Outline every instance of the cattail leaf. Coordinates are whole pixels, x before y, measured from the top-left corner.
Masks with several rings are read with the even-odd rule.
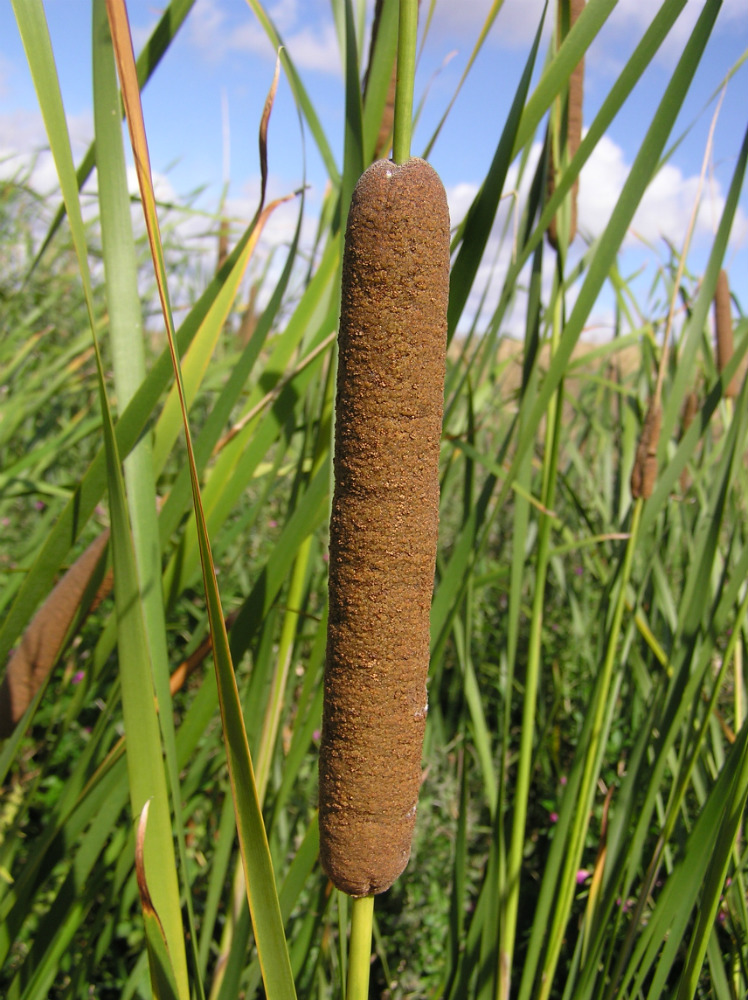
[[[208,371],[212,357],[240,288],[241,283],[267,220],[279,206],[295,196],[290,195],[275,200],[263,209],[228,274],[224,279],[212,305],[198,329],[188,351],[180,361],[186,405],[189,410],[197,397],[198,391]],[[176,386],[172,386],[154,429],[154,464],[156,468],[162,468],[180,432],[182,421],[179,394]]]
[[[194,4],[196,0],[170,0],[137,59],[137,78],[141,89],[148,81],[181,27]],[[90,176],[96,164],[96,147],[92,142],[83,158],[76,174],[79,192]],[[33,263],[32,268],[36,267],[47,250],[65,215],[65,206],[63,202],[58,209]]]
[[[161,921],[152,899],[149,888],[145,860],[145,838],[150,801],[146,801],[142,809],[136,835],[135,856],[135,866],[138,888],[144,920],[151,983],[155,1000],[177,1000],[179,993],[166,939]]]
[[[684,398],[689,389],[692,367],[715,291],[717,279],[729,238],[748,163],[748,129],[746,129],[726,197],[723,211],[696,300],[679,338],[681,348],[666,407],[663,414],[659,460],[662,468],[657,485],[643,515],[642,530],[647,532],[673,489],[700,436],[700,427],[694,424],[683,437],[674,456],[665,467],[663,462],[665,445],[673,436]],[[732,378],[748,349],[745,336],[738,338],[735,353],[725,374],[728,380]],[[717,405],[721,391],[721,382],[719,394],[710,393],[702,409],[702,426]]]
[[[504,0],[493,0],[490,9],[487,14],[465,67],[451,98],[422,154],[422,158],[428,160],[439,135],[476,60],[503,5]],[[434,10],[433,0],[430,4],[425,34],[428,30]]]
[[[267,159],[267,135],[269,122],[276,95],[280,69],[280,55],[277,56],[272,83],[266,99],[261,118],[259,130],[259,148],[261,179],[261,193],[258,214],[262,212],[265,202],[268,170]]]
[[[132,809],[137,815],[147,798],[156,799],[152,833],[147,843],[158,879],[153,891],[165,920],[165,928],[176,967],[181,996],[188,996],[186,962],[165,775],[161,760],[161,746],[154,702],[149,649],[140,603],[136,565],[119,456],[106,390],[103,366],[99,351],[85,236],[75,174],[63,106],[42,4],[34,1],[16,6],[16,16],[34,81],[60,183],[72,234],[93,339],[102,411],[107,483],[110,503],[112,552],[116,583],[115,596],[125,723],[134,748],[128,760]]]
[[[336,187],[340,182],[340,174],[322,126],[312,103],[279,32],[261,0],[246,0],[255,14],[269,39],[274,51],[280,53],[280,57],[296,101],[308,123],[311,134],[317,146],[331,182]]]
[[[105,0],[93,0],[93,26],[94,121],[96,130],[97,174],[110,337],[117,397],[121,410],[133,399],[146,377],[146,351],[138,286],[137,263],[120,116],[120,98]],[[142,608],[152,668],[153,684],[159,707],[159,720],[172,798],[172,809],[182,879],[188,879],[187,855],[181,805],[180,781],[176,758],[175,731],[171,702],[173,692],[170,676],[163,597],[155,473],[151,434],[143,436],[126,460],[124,469]],[[187,898],[187,940],[193,949],[196,938],[192,900]],[[166,923],[177,924],[177,915],[169,916]],[[197,996],[202,997],[202,985],[197,984]]]
[[[185,390],[178,356],[169,297],[139,92],[135,82],[133,54],[126,11],[120,0],[107,0],[107,8],[138,175],[146,224],[172,359],[186,441],[201,561],[212,639],[225,741],[241,851],[245,870],[248,900],[262,969],[269,1000],[296,998],[280,913],[271,858],[258,798],[232,662],[201,499],[198,477],[188,420]]]
[[[376,0],[368,61],[363,87],[363,125],[364,165],[368,166],[374,160],[388,155],[391,145],[394,116],[394,85],[396,73],[396,57],[398,42],[398,0]]]
[[[81,479],[72,496],[49,530],[30,570],[25,576],[16,596],[0,628],[0,660],[5,658],[36,607],[49,591],[64,559],[106,490],[105,456],[103,446]],[[124,458],[136,444],[150,420],[160,397],[173,375],[168,347],[159,356],[150,369],[141,387],[118,421],[115,430],[119,452]],[[220,280],[213,279],[192,310],[177,334],[177,344],[180,354],[186,352],[222,287]],[[231,394],[237,395],[242,389],[237,377],[232,379],[221,399],[222,407],[230,407]],[[244,251],[251,232],[247,231],[229,257],[233,265]],[[245,373],[247,364],[256,358],[261,342],[260,337],[243,360],[238,375]],[[278,306],[279,299],[285,286],[281,285],[268,308],[267,317],[268,324]],[[283,274],[286,278],[293,259],[293,253]],[[212,447],[211,443],[207,448],[206,461]]]
[[[461,245],[451,269],[448,322],[449,338],[453,337],[466,304],[492,228],[509,167],[514,157],[517,134],[532,76],[542,33],[542,18],[527,60],[488,173],[461,226],[460,239]]]
[[[623,977],[618,985],[619,995],[636,995],[655,967],[655,974],[651,981],[650,994],[656,996],[662,991],[675,961],[689,921],[710,868],[724,863],[725,856],[729,857],[731,843],[720,842],[720,836],[728,835],[735,818],[735,811],[745,804],[746,788],[746,746],[748,742],[748,726],[743,725],[739,740],[732,748],[689,835],[682,854],[672,873],[663,886]]]
[[[300,394],[315,378],[325,362],[326,353],[320,354],[281,390],[277,397],[269,397],[273,405],[256,411],[256,416],[242,427],[217,457],[202,493],[203,505],[209,526],[224,523],[272,445],[293,413]],[[242,416],[256,408],[263,398],[263,387],[277,387],[303,337],[310,336],[309,354],[333,331],[337,319],[336,278],[339,259],[337,241],[331,241],[320,267],[291,319],[277,341],[264,369],[263,380],[258,379],[250,392]],[[178,592],[197,570],[199,557],[195,527],[192,523],[188,527],[180,550],[174,557],[165,574],[166,593]],[[168,502],[161,518],[169,516],[170,520],[163,523],[175,525],[182,510],[178,502],[171,508]],[[186,481],[182,475],[173,490],[185,490]],[[211,429],[218,429],[218,423],[211,423]]]
[[[344,0],[344,29],[345,49],[344,54],[345,100],[344,158],[339,211],[341,240],[344,229],[343,223],[347,215],[350,198],[356,183],[364,169],[364,148],[363,113],[358,55],[352,0]]]

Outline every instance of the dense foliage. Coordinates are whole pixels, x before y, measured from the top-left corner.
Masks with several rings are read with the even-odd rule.
[[[725,396],[748,346],[748,320],[733,299],[734,358],[720,371],[713,348],[711,306],[744,179],[748,136],[738,138],[733,178],[703,274],[688,272],[688,246],[672,251],[650,295],[642,297],[616,269],[620,247],[663,153],[721,5],[706,1],[665,91],[652,97],[652,120],[603,237],[568,259],[563,202],[610,120],[669,33],[683,2],[663,2],[572,158],[562,155],[553,193],[547,182],[549,156],[529,156],[559,125],[566,83],[613,4],[592,0],[530,91],[539,50],[533,49],[484,185],[453,235],[449,349],[441,457],[441,503],[423,782],[411,865],[376,905],[372,996],[461,998],[743,997],[748,989],[748,921],[743,813],[748,791],[748,740],[744,665],[748,564],[747,389]],[[133,238],[119,128],[105,132],[106,112],[95,113],[100,206],[95,221],[76,221],[61,106],[56,108],[40,3],[16,4],[32,67],[47,89],[50,134],[69,216],[58,227],[21,176],[0,186],[0,522],[0,661],[5,663],[64,572],[109,525],[115,567],[113,596],[105,585],[109,554],[71,609],[67,635],[27,714],[0,746],[0,993],[9,998],[263,995],[257,948],[286,948],[298,997],[338,997],[344,977],[349,900],[330,888],[317,863],[316,799],[326,621],[327,542],[342,208],[380,129],[395,51],[390,33],[374,50],[363,116],[353,114],[341,171],[333,175],[311,264],[296,242],[283,249],[284,271],[258,314],[242,280],[264,217],[258,214],[176,329],[194,450],[186,449],[169,353],[142,312],[138,281],[154,282],[145,242]],[[470,325],[467,308],[511,163],[531,180],[497,305]],[[264,848],[254,801],[264,819],[285,937],[253,902],[253,932],[238,841],[254,859]],[[135,826],[150,798],[145,873],[171,951],[173,978],[153,972],[159,940],[135,879]],[[596,346],[582,343],[582,332],[605,285],[617,296],[614,338]],[[93,55],[98,102],[119,108],[111,46]],[[286,53],[286,71],[320,150],[328,142]],[[229,648],[253,769],[242,772],[240,721],[232,714]],[[141,330],[142,376],[130,386],[117,358],[134,351],[132,329]],[[658,468],[651,490],[632,496],[631,469],[645,459]],[[215,566],[228,637],[226,649],[202,557]],[[173,0],[159,37],[168,42],[192,4]],[[187,459],[194,453],[209,552],[194,507]],[[662,430],[637,457],[637,445],[659,406]],[[507,318],[521,304],[524,340],[506,338]],[[260,3],[251,3],[273,40],[275,30]],[[557,250],[544,238],[558,212]],[[175,261],[193,281],[199,265]],[[347,58],[359,60],[350,31]]]

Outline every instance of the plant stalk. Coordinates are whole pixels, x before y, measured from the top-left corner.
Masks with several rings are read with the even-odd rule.
[[[352,899],[351,926],[347,982],[345,1000],[369,1000],[369,987],[374,896],[371,895]]]
[[[410,158],[412,126],[413,97],[415,73],[418,18],[418,0],[400,0],[395,106],[394,113],[393,156],[394,163],[401,164]]]

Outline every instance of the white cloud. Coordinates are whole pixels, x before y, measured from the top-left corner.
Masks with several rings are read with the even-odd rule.
[[[438,36],[468,40],[472,45],[490,12],[494,0],[441,0],[436,7],[432,27],[433,32]],[[490,38],[493,42],[505,47],[519,47],[530,43],[534,38],[544,6],[543,0],[505,0],[491,31]],[[551,22],[547,17],[546,31]]]
[[[40,113],[17,111],[0,115],[0,176],[6,179],[22,177],[40,194],[47,194],[59,188],[55,165],[48,147],[48,140]],[[67,120],[74,160],[78,161],[88,148],[93,134],[91,114],[71,115]]]
[[[11,67],[8,59],[0,52],[0,100],[6,100],[11,90],[9,82],[11,75]]]
[[[686,174],[675,164],[666,164],[652,180],[643,197],[622,247],[624,266],[635,259],[637,268],[642,262],[642,254],[656,266],[660,263],[658,256],[660,249],[667,254],[664,239],[678,249],[682,248],[699,188],[699,174]],[[582,172],[578,204],[578,225],[580,236],[572,247],[572,264],[585,249],[584,238],[594,240],[603,232],[619,199],[630,170],[624,150],[606,135],[599,143]],[[462,329],[478,309],[484,291],[488,289],[483,307],[484,324],[494,311],[511,261],[513,227],[508,214],[514,210],[514,201],[506,197],[500,204],[490,238],[466,307]],[[715,228],[724,209],[725,197],[717,181],[703,185],[691,249],[700,260],[711,245]],[[448,189],[452,226],[457,225],[464,217],[478,191],[478,184],[461,183]],[[523,333],[528,273],[526,269],[519,280],[512,308],[501,328],[515,336]],[[604,338],[611,328],[609,309],[602,301],[591,317],[586,337],[594,339]],[[733,250],[748,244],[748,217],[739,207],[732,229],[730,246]],[[528,186],[540,153],[540,144],[536,142],[519,187],[520,206],[525,202]],[[545,302],[550,292],[553,264],[551,255],[546,255],[543,280]],[[517,172],[514,164],[504,185],[507,192],[517,185]]]
[[[680,168],[672,164],[665,164],[650,183],[635,214],[625,245],[631,246],[639,237],[652,244],[664,238],[677,247],[683,246],[688,226],[699,191],[699,178],[697,174],[685,176]],[[601,234],[619,198],[630,169],[625,161],[623,149],[605,135],[597,145],[581,174],[579,197],[579,229],[593,238]],[[695,244],[709,242],[724,209],[725,199],[719,184],[715,182],[702,187],[693,238]],[[739,207],[733,226],[732,241],[735,246],[742,246],[748,238],[748,219]]]
[[[619,0],[594,41],[588,55],[590,63],[612,75],[616,75],[654,18],[658,5],[643,3],[638,0]],[[527,48],[534,39],[544,6],[544,0],[505,0],[488,37],[488,43],[501,48]],[[491,9],[492,0],[440,0],[436,7],[432,30],[439,38],[447,37],[473,44]],[[696,22],[704,7],[704,0],[692,0],[686,4],[655,57],[655,61],[671,65],[679,58]],[[739,29],[745,36],[748,25],[745,0],[724,0],[716,22],[715,35]],[[553,24],[553,13],[550,7],[544,29],[547,38]]]
[[[249,8],[244,8],[241,18],[236,18],[233,11],[221,0],[197,0],[188,20],[189,39],[209,61],[219,62],[232,53],[252,53],[272,58],[274,54],[271,41]],[[334,27],[326,10],[321,18],[317,8],[311,13],[293,0],[281,0],[267,9],[296,67],[301,70],[314,70],[340,75],[340,56]]]

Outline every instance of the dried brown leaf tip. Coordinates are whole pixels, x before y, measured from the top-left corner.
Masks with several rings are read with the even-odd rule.
[[[584,69],[584,58],[575,67],[569,79],[568,94],[566,105],[565,128],[562,115],[560,146],[566,143],[567,163],[572,160],[580,145],[583,121]],[[557,30],[559,41],[562,36],[564,7],[568,7],[568,29],[572,28],[584,8],[586,0],[557,0]],[[571,244],[576,235],[577,226],[579,178],[574,181],[570,194],[570,215],[568,244]],[[555,192],[557,165],[554,161],[553,142],[549,131],[550,150],[548,170],[548,199]],[[548,231],[548,241],[554,249],[558,249],[558,216],[553,216]]]
[[[721,375],[732,358],[734,351],[729,282],[726,270],[721,270],[718,277],[714,300],[714,315],[716,334],[718,371]],[[737,395],[739,387],[739,380],[736,372],[724,390],[724,397],[733,398]]]
[[[421,755],[426,716],[431,602],[435,566],[439,495],[438,464],[442,418],[449,274],[449,217],[445,192],[436,172],[424,160],[412,159],[401,165],[379,160],[358,180],[349,215],[344,252],[336,414],[335,485],[330,528],[329,620],[320,769],[320,852],[323,868],[338,888],[356,897],[385,891],[403,871],[409,858],[421,777]]]
[[[657,404],[650,403],[638,444],[630,484],[633,497],[647,499],[651,496],[655,484],[657,472],[657,459],[656,455],[660,434],[662,415],[661,407]]]

